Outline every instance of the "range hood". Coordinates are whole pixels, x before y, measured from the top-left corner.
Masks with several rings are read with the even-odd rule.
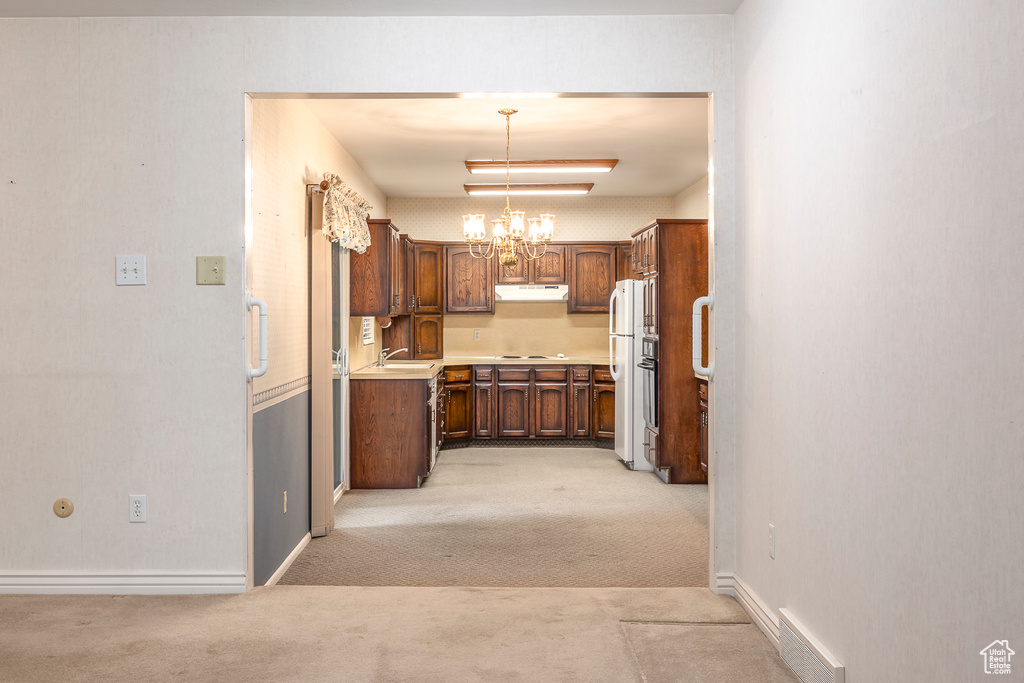
[[[567,301],[568,291],[568,285],[495,285],[495,301],[502,302],[550,302]]]

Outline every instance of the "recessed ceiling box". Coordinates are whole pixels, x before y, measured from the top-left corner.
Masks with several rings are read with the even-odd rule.
[[[495,285],[495,301],[500,302],[548,302],[567,301],[568,295],[568,285]]]

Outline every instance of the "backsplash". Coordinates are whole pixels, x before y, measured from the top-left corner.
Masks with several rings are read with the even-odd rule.
[[[568,314],[566,302],[497,302],[494,314],[447,314],[444,318],[444,356],[550,355],[561,353],[570,356],[605,356],[608,352],[608,318],[606,314]],[[473,340],[475,329],[480,329],[480,340]]]

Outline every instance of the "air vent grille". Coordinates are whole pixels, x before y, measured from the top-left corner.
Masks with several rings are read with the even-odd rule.
[[[779,651],[782,658],[803,683],[845,683],[845,668],[815,639],[810,636],[799,622],[794,619],[788,610],[782,609],[780,613],[780,640]]]

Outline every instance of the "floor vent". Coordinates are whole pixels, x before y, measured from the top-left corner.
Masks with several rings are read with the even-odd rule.
[[[805,629],[787,609],[780,609],[780,641],[779,650],[782,658],[803,683],[845,683],[845,668],[815,639]]]

